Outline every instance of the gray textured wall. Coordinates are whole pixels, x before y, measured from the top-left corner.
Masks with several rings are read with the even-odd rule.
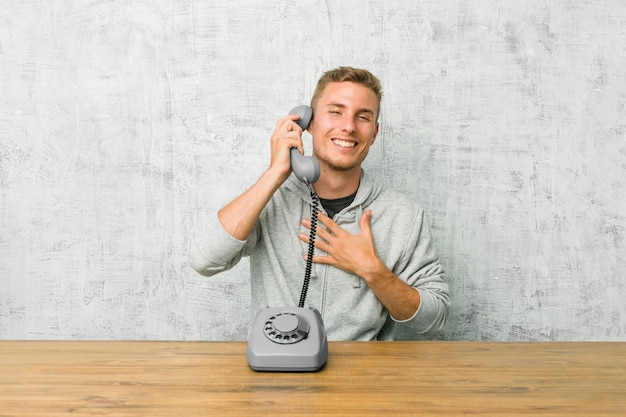
[[[321,72],[337,65],[365,66],[378,75],[385,85],[381,135],[366,164],[390,186],[410,194],[427,209],[451,285],[453,309],[444,339],[497,340],[626,340],[626,28],[626,4],[622,0],[423,2],[337,1],[125,1],[4,1],[0,13],[0,339],[244,339],[248,315],[247,263],[211,280],[199,276],[186,265],[186,247],[191,227],[205,211],[218,208],[249,186],[268,164],[268,140],[276,120],[296,104],[307,102]]]

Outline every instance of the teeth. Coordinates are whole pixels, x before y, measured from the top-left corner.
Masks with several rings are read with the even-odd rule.
[[[351,148],[355,146],[356,146],[355,142],[341,140],[339,139],[335,139],[334,142],[337,145],[343,148]]]

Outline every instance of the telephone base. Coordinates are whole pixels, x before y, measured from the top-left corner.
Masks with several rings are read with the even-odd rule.
[[[325,365],[328,355],[328,348],[327,339],[320,313],[316,309],[296,307],[275,307],[261,310],[257,315],[249,338],[247,350],[247,359],[250,366],[254,371],[275,372],[314,372],[319,370]]]

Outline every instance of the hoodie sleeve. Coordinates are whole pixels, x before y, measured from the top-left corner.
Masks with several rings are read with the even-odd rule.
[[[242,256],[247,256],[247,251],[250,246],[256,239],[257,231],[255,227],[246,241],[242,241],[232,237],[223,227],[219,220],[217,213],[211,213],[208,217],[204,218],[194,229],[190,239],[188,251],[188,259],[191,266],[200,274],[206,276],[211,276],[230,269],[234,267],[240,260]]]
[[[450,309],[450,302],[448,288],[443,269],[439,262],[429,226],[425,220],[423,209],[418,209],[403,251],[404,258],[395,272],[398,276],[420,293],[421,301],[420,306],[412,317],[403,321],[394,320],[401,323],[405,323],[420,335],[431,338],[437,335],[444,328]]]

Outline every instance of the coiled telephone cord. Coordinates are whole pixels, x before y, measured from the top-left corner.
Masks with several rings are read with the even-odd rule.
[[[313,204],[311,219],[311,224],[309,238],[308,250],[305,271],[305,275],[302,289],[299,303],[299,307],[304,307],[311,276],[312,264],[312,259],[314,255],[314,241],[315,243],[319,206],[320,202],[318,197],[311,185],[312,184],[307,183],[310,191]]]

